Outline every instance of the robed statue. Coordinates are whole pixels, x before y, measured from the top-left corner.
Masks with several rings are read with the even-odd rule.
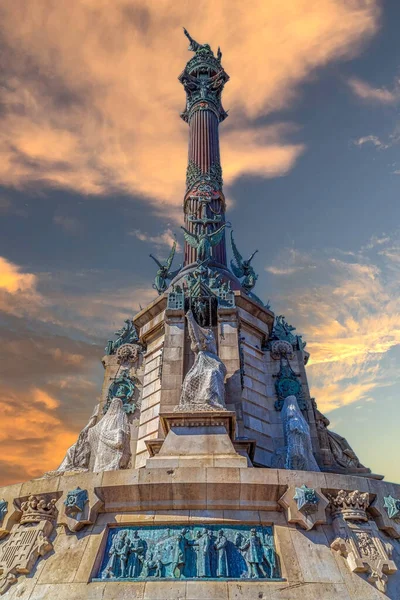
[[[186,375],[182,387],[182,391],[178,410],[212,410],[225,409],[225,393],[224,380],[227,372],[225,366],[218,356],[215,338],[211,328],[204,328],[199,326],[194,317],[193,313],[190,309],[186,315],[191,343],[191,349],[195,354],[195,361],[193,365]]]

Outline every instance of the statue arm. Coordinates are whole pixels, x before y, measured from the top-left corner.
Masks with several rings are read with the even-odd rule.
[[[191,340],[193,349],[197,352],[200,350],[200,328],[194,318],[193,313],[190,309],[186,314],[189,335]]]
[[[195,52],[202,47],[201,46],[201,45],[192,38],[186,28],[183,28],[185,36],[187,37],[190,43],[189,48],[191,51]]]

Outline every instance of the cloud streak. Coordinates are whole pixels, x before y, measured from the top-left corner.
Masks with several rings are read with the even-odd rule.
[[[258,0],[248,7],[238,0],[223,0],[217,4],[207,0],[194,8],[184,3],[157,3],[96,0],[61,2],[16,0],[3,6],[1,12],[5,85],[1,87],[0,99],[5,109],[1,116],[0,139],[1,160],[0,175],[3,184],[20,188],[65,188],[87,194],[128,193],[146,198],[160,211],[166,213],[181,203],[186,162],[187,126],[179,120],[178,113],[184,102],[184,93],[176,79],[189,57],[181,30],[182,23],[202,42],[209,41],[215,50],[219,44],[224,51],[224,65],[231,78],[225,94],[225,103],[233,116],[222,129],[222,150],[226,184],[230,185],[243,174],[273,177],[287,174],[305,148],[303,144],[287,140],[289,124],[257,126],[255,119],[288,106],[298,94],[300,84],[329,62],[354,55],[377,30],[380,12],[378,0],[322,0],[311,5],[305,0],[295,0],[288,5],[283,2]]]
[[[302,282],[291,280],[291,294],[284,293],[278,299],[281,309],[299,330],[304,332],[308,343],[307,348],[311,354],[308,369],[312,393],[316,398],[321,409],[327,411],[367,398],[377,389],[393,379],[393,373],[388,378],[381,368],[382,362],[389,351],[400,343],[400,264],[398,252],[399,246],[395,239],[385,235],[373,239],[357,252],[343,260],[342,253],[332,250],[312,257],[315,269],[307,279],[307,288]],[[310,255],[297,252],[292,262],[293,273],[305,263],[310,261]],[[277,259],[278,268],[275,274],[282,275],[287,273],[278,267],[286,262],[288,251],[283,251],[281,260]]]
[[[375,88],[368,83],[358,78],[351,78],[347,81],[349,86],[354,95],[363,100],[374,103],[386,105],[392,105],[398,103],[400,99],[400,81],[396,80],[392,90],[385,88]]]

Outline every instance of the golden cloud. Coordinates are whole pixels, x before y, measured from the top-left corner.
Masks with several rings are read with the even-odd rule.
[[[16,0],[1,7],[6,84],[1,88],[0,99],[5,109],[0,128],[0,177],[4,185],[23,187],[36,183],[40,187],[53,186],[71,189],[86,194],[102,194],[117,191],[142,195],[166,212],[181,203],[186,163],[187,127],[177,116],[184,103],[184,92],[176,79],[189,57],[181,28],[183,23],[200,42],[208,41],[215,50],[219,44],[224,52],[224,65],[231,78],[225,92],[225,104],[233,114],[222,130],[222,149],[226,184],[231,184],[240,175],[248,173],[267,177],[283,175],[291,168],[305,146],[287,141],[286,125],[257,127],[253,119],[287,106],[296,96],[299,85],[330,61],[352,56],[377,30],[380,12],[378,0],[320,0],[311,4],[306,0],[293,0],[289,2],[256,0],[249,5],[239,0],[203,1],[195,5],[188,3],[96,0],[61,2]]]
[[[24,273],[22,272],[20,267],[12,263],[3,257],[0,257],[0,290],[13,294],[20,292],[32,291],[36,291],[37,278],[34,274]]]
[[[12,389],[2,389],[0,399],[0,409],[2,413],[0,428],[0,442],[2,446],[2,464],[23,468],[25,477],[30,478],[39,477],[47,470],[54,468],[62,459],[66,450],[76,439],[76,432],[69,430],[63,422],[54,411],[59,405],[58,401],[43,390],[36,388],[28,390],[25,394],[19,393],[17,398]],[[12,483],[18,479],[6,483]]]
[[[16,316],[31,315],[36,316],[46,303],[43,297],[37,290],[38,279],[35,274],[23,272],[22,268],[3,257],[0,257],[0,311]]]
[[[287,264],[288,252],[291,259],[290,265],[294,272],[312,261],[314,268],[307,277],[307,289],[293,281],[290,295],[284,294],[279,303],[283,311],[298,329],[304,333],[311,356],[308,365],[308,373],[312,395],[316,397],[320,410],[327,411],[367,398],[377,387],[381,387],[393,378],[393,373],[385,379],[381,361],[393,347],[400,344],[400,272],[395,258],[391,258],[391,248],[397,248],[388,236],[367,245],[346,262],[334,256],[312,256],[287,250],[281,252],[282,261],[277,259],[275,275],[283,275]],[[321,285],[321,278],[327,282]]]

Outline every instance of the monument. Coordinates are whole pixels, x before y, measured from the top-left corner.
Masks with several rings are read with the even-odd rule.
[[[400,598],[400,486],[387,482],[362,464],[347,440],[329,429],[329,420],[320,412],[308,389],[306,367],[309,356],[304,340],[281,314],[275,315],[254,292],[258,277],[255,271],[255,249],[240,247],[240,229],[227,220],[219,145],[219,125],[227,116],[220,98],[229,78],[222,65],[222,53],[195,41],[185,29],[192,55],[179,78],[187,97],[181,117],[189,127],[189,153],[183,209],[184,263],[174,267],[175,242],[165,262],[152,256],[157,266],[154,284],[156,300],[125,322],[105,348],[102,398],[61,464],[40,478],[0,489],[0,594],[3,598],[26,600],[122,599],[163,600],[315,599],[368,600]],[[227,261],[227,242],[231,244],[233,260]]]

